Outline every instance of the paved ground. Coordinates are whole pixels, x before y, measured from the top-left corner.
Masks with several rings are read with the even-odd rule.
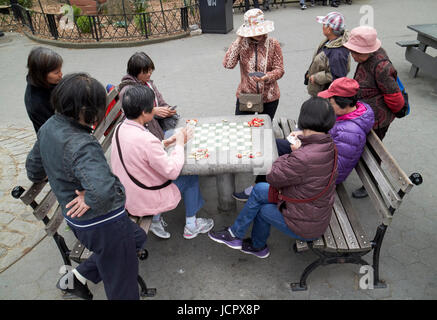
[[[183,239],[183,205],[165,215],[172,237],[168,240],[161,240],[151,235],[148,243],[149,259],[140,263],[141,273],[149,285],[158,289],[157,299],[437,299],[437,237],[435,231],[437,224],[435,210],[437,131],[434,121],[437,113],[435,98],[431,93],[435,82],[422,75],[415,79],[408,79],[409,63],[404,60],[404,51],[394,43],[398,40],[414,39],[415,35],[405,25],[435,22],[436,2],[432,0],[393,0],[379,1],[355,0],[352,6],[342,5],[339,9],[346,17],[349,29],[359,24],[361,5],[372,5],[375,14],[374,21],[384,47],[388,52],[410,94],[413,114],[394,122],[384,142],[406,172],[421,172],[425,182],[410,193],[396,215],[386,235],[381,254],[381,277],[388,282],[388,289],[372,290],[360,290],[358,284],[360,275],[358,265],[331,265],[315,271],[309,278],[309,291],[292,294],[288,286],[289,282],[298,280],[300,273],[316,257],[310,252],[297,255],[291,250],[292,240],[273,229],[269,242],[271,257],[263,260],[232,250],[211,241],[204,235],[190,241]],[[34,135],[23,104],[26,59],[30,49],[37,44],[18,34],[7,34],[0,42],[0,170],[0,299],[61,299],[60,293],[54,287],[62,261],[53,240],[44,236],[42,223],[34,221],[30,211],[9,196],[10,189],[17,184],[28,186],[23,170],[24,157],[32,144]],[[169,104],[177,104],[181,113],[188,117],[234,113],[235,95],[240,70],[226,70],[220,65],[226,49],[235,37],[233,32],[225,35],[210,34],[142,47],[131,48],[78,50],[54,48],[64,59],[63,72],[86,71],[103,83],[118,83],[126,68],[126,62],[132,53],[142,50],[147,52],[155,62],[156,70],[153,77]],[[285,8],[268,12],[267,18],[275,21],[276,30],[273,34],[282,44],[286,73],[280,81],[281,98],[277,116],[297,118],[300,106],[307,97],[302,81],[314,49],[321,39],[321,26],[315,22],[315,16],[328,13],[331,8],[319,7],[301,11],[293,4]],[[200,184],[207,203],[201,215],[214,217],[217,228],[231,224],[238,212],[218,213],[214,177],[203,177]],[[356,201],[366,231],[372,236],[379,222],[375,214],[368,212],[369,200]],[[105,299],[103,286],[90,284],[96,299]],[[347,189],[352,190],[360,185],[353,173],[347,181]],[[252,177],[238,176],[237,187],[241,188],[251,181]],[[60,230],[70,245],[74,242],[74,236],[62,226]],[[234,28],[242,24],[242,14],[236,13],[234,17]],[[350,77],[356,67],[353,63]]]

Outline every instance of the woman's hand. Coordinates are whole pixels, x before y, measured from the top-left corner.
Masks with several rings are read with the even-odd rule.
[[[303,131],[299,130],[297,131],[292,131],[290,134],[290,135],[295,137],[296,139],[299,135],[303,135]]]
[[[170,107],[166,106],[167,107],[154,107],[153,110],[153,114],[159,117],[164,118],[170,117],[176,114],[176,110],[171,110]]]
[[[67,216],[71,216],[73,218],[80,217],[90,208],[85,202],[84,198],[85,194],[85,190],[81,191],[75,190],[76,195],[78,196],[66,205],[66,209],[67,208],[73,207],[66,213]]]
[[[268,77],[269,76],[265,75],[264,76],[260,78],[260,77],[253,76],[255,77],[253,77],[254,81],[259,82],[263,82],[268,81]]]
[[[176,141],[176,136],[174,135],[172,136],[171,137],[167,139],[162,141],[164,145],[165,149],[166,148],[171,145],[175,143]]]
[[[302,141],[296,138],[295,141],[295,143],[294,144],[290,144],[291,150],[294,151],[295,151],[300,148],[302,143],[300,142]]]
[[[194,131],[192,128],[186,127],[182,129],[175,135],[176,139],[176,143],[181,145],[185,145],[192,137],[194,133]]]

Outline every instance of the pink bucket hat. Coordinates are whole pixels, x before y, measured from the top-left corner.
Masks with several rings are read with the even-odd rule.
[[[349,39],[343,46],[347,48],[352,51],[364,54],[372,53],[378,50],[381,46],[381,41],[377,37],[377,31],[373,27],[367,26],[360,26],[351,30]]]
[[[244,15],[244,24],[237,30],[236,34],[243,37],[252,37],[266,34],[274,30],[274,25],[273,21],[264,20],[264,13],[259,9],[249,9]]]

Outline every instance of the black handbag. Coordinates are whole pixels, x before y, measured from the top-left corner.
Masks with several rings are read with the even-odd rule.
[[[124,163],[123,159],[119,142],[118,133],[119,127],[120,129],[121,123],[116,129],[115,133],[117,148],[120,159],[123,166],[127,174],[134,183],[138,186],[144,189],[151,190],[158,190],[166,187],[172,183],[172,180],[167,180],[164,184],[157,186],[150,187],[146,186],[139,181],[129,173]]]
[[[170,117],[164,118],[155,117],[157,120],[160,126],[164,132],[173,129],[175,129],[177,125],[180,118],[180,115],[177,113]],[[177,106],[174,106],[174,110],[176,107]]]

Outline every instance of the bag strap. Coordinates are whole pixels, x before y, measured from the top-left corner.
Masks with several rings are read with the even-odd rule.
[[[151,190],[158,190],[163,188],[166,187],[172,183],[171,179],[159,186],[150,187],[146,186],[139,181],[129,173],[124,163],[121,151],[118,134],[119,129],[121,125],[121,124],[117,126],[115,133],[117,148],[120,159],[123,166],[127,174],[134,183],[138,186],[144,189]]]
[[[333,181],[334,176],[337,169],[338,161],[338,152],[336,147],[334,145],[334,165],[333,169],[331,173],[330,179],[327,186],[324,189],[324,190],[314,197],[306,199],[295,199],[282,195],[280,189],[279,192],[278,199],[282,201],[290,202],[295,203],[304,203],[313,201],[319,198],[324,194],[327,192]]]

